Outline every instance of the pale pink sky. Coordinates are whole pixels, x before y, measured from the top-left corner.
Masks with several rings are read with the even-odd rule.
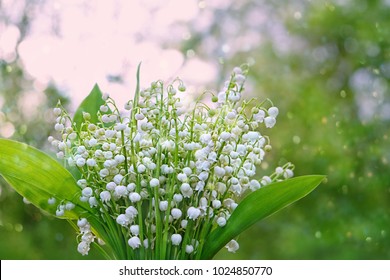
[[[166,0],[162,1],[146,0],[68,0],[42,1],[32,12],[33,16],[28,34],[15,50],[21,31],[11,22],[17,22],[25,5],[30,0],[3,0],[0,15],[0,58],[11,63],[18,52],[23,68],[34,81],[35,88],[30,92],[26,92],[25,97],[19,104],[21,108],[28,108],[33,116],[34,105],[43,100],[43,91],[50,81],[71,98],[73,109],[86,97],[95,83],[99,84],[101,89],[115,98],[120,106],[133,96],[135,85],[136,66],[142,61],[141,85],[146,87],[153,81],[159,79],[166,81],[179,77],[186,83],[189,94],[202,92],[205,88],[217,91],[222,67],[221,59],[230,60],[238,53],[242,53],[245,60],[238,64],[255,61],[250,52],[267,40],[271,40],[275,52],[283,54],[290,51],[303,48],[301,42],[288,33],[279,15],[261,1],[219,0]],[[183,53],[181,49],[187,41],[193,39],[194,33],[202,34],[201,42],[196,49]],[[304,7],[299,5],[292,8],[286,7],[285,12],[289,13],[297,22],[301,19]],[[210,27],[214,22],[221,27],[219,37],[209,34]],[[114,83],[107,80],[108,75],[119,76],[123,79],[123,83]],[[13,134],[12,129],[4,129],[4,123],[1,135],[8,137]],[[242,6],[251,2],[255,8],[242,10]],[[7,14],[7,21],[1,18],[1,14]],[[0,106],[3,99],[0,95]]]
[[[186,24],[198,17],[206,6],[206,2],[194,0],[140,1],[103,1],[99,0],[77,1],[58,0],[46,2],[32,22],[31,32],[19,45],[18,52],[25,69],[42,88],[51,81],[71,96],[73,106],[77,106],[89,92],[96,81],[101,88],[122,102],[130,98],[135,86],[135,74],[137,63],[142,62],[141,80],[144,86],[157,79],[170,80],[179,76],[189,84],[197,85],[210,83],[216,77],[218,61],[205,61],[196,55],[185,57],[178,49],[180,41],[191,39],[191,34]],[[15,46],[20,34],[16,26],[0,23],[0,58],[10,61],[15,57]],[[120,75],[125,79],[123,84],[107,82],[107,75]],[[226,5],[230,0],[207,1],[207,5]],[[16,5],[19,0],[5,0],[3,4],[6,9]],[[53,35],[53,24],[58,32]]]

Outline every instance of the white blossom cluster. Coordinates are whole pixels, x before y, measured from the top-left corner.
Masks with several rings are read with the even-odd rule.
[[[79,228],[81,236],[81,241],[78,245],[78,252],[83,255],[87,255],[90,249],[90,244],[94,241],[95,237],[91,231],[91,227],[89,223],[86,218],[82,218],[78,220],[77,225]]]
[[[205,93],[191,111],[185,110],[179,96],[187,90],[179,78],[167,86],[161,81],[153,82],[150,87],[142,90],[120,110],[108,95],[103,96],[104,104],[100,108],[97,123],[92,123],[89,113],[84,113],[84,120],[79,130],[60,105],[53,110],[57,118],[55,128],[61,135],[60,140],[49,136],[49,141],[57,150],[57,157],[66,161],[68,165],[77,167],[82,177],[77,183],[80,188],[80,201],[89,205],[103,221],[114,220],[129,245],[134,251],[141,250],[147,256],[158,254],[170,253],[172,258],[185,254],[192,256],[198,252],[205,237],[216,227],[224,227],[238,204],[240,197],[272,182],[293,176],[293,165],[289,163],[276,169],[274,173],[259,179],[256,175],[256,167],[263,162],[265,154],[271,150],[270,139],[259,130],[263,128],[273,128],[279,111],[269,100],[261,102],[255,99],[248,101],[241,101],[247,69],[236,67],[219,94]],[[83,217],[79,222],[82,237],[78,249],[83,255],[87,253],[93,238]],[[233,253],[240,245],[233,239],[226,247]],[[65,204],[60,204],[56,215],[62,215],[67,208]],[[211,94],[211,102],[204,98]]]

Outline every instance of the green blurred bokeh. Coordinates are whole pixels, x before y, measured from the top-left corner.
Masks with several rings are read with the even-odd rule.
[[[264,165],[259,168],[259,174],[268,172],[279,164],[288,161],[294,162],[296,175],[315,174],[327,174],[327,181],[305,198],[257,224],[239,237],[240,249],[236,254],[229,254],[222,250],[216,257],[222,259],[390,259],[390,174],[389,170],[390,152],[389,136],[390,102],[389,83],[390,73],[390,4],[385,1],[282,1],[272,4],[262,1],[242,1],[246,4],[214,11],[215,23],[206,31],[194,35],[191,40],[182,43],[181,50],[185,53],[191,50],[202,53],[201,46],[204,39],[212,37],[222,42],[221,36],[224,26],[219,23],[234,17],[239,23],[248,11],[261,7],[271,12],[274,20],[286,27],[292,45],[283,46],[289,51],[282,51],[271,38],[273,22],[268,22],[266,28],[270,29],[264,43],[257,47],[244,50],[224,59],[204,51],[202,55],[221,62],[221,76],[226,77],[226,73],[249,58],[254,63],[251,67],[249,78],[252,94],[271,98],[281,111],[275,129],[269,131],[273,149],[268,160],[269,166]],[[79,259],[74,231],[66,222],[45,216],[31,205],[25,205],[20,197],[0,180],[0,259]],[[18,105],[18,99],[32,88],[33,81],[27,78],[20,64],[1,61],[0,97],[3,101],[0,116],[0,124],[11,123],[16,131],[11,137],[48,151],[45,141],[52,127],[47,121],[47,110],[55,105],[57,99],[61,98],[66,107],[67,101],[53,86],[45,90],[45,102],[33,118],[25,118]],[[88,258],[101,258],[96,250],[92,250]],[[242,22],[243,33],[246,27]]]

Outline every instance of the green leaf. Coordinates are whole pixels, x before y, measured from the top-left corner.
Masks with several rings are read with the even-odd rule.
[[[85,98],[79,106],[74,115],[73,120],[73,121],[76,125],[77,130],[80,130],[82,122],[83,123],[84,122],[83,113],[89,113],[91,118],[90,117],[90,122],[96,124],[98,121],[98,113],[101,105],[105,103],[103,99],[102,98],[102,93],[98,85],[96,83],[89,95]]]
[[[61,202],[71,202],[77,206],[71,211],[65,211],[65,215],[59,218],[72,219],[78,219],[79,213],[89,211],[81,205],[79,200],[80,190],[71,174],[58,162],[46,154],[26,144],[6,139],[0,139],[0,175],[20,194],[37,207],[50,214],[55,216],[57,205]],[[49,205],[48,199],[53,197],[57,200],[54,205]]]
[[[305,196],[315,189],[322,181],[326,177],[319,175],[311,175],[298,177],[268,185],[250,194],[244,199],[240,203],[233,213],[224,227],[219,227],[212,231],[205,241],[202,254],[200,259],[210,259],[225,245],[231,240],[258,221],[272,214]]]

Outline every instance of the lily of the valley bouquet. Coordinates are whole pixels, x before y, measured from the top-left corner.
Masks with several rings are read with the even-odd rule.
[[[26,199],[47,213],[69,221],[76,228],[78,243],[77,250],[83,255],[87,255],[91,247],[96,246],[107,258],[122,259],[210,259],[224,246],[231,252],[235,252],[239,247],[236,237],[254,223],[308,194],[321,182],[324,176],[307,176],[292,178],[294,166],[290,163],[275,168],[272,174],[260,176],[256,174],[257,168],[271,150],[271,142],[265,131],[275,126],[279,111],[270,100],[243,100],[244,83],[248,69],[236,67],[218,94],[207,90],[189,111],[185,109],[180,98],[187,89],[179,78],[167,85],[158,80],[143,90],[139,86],[139,67],[137,74],[137,85],[134,99],[127,102],[123,108],[118,108],[114,100],[95,86],[88,97],[84,100],[72,118],[60,104],[52,111],[56,117],[55,130],[57,135],[49,137],[49,141],[55,149],[60,163],[44,153],[22,143],[0,138],[0,175]]]

